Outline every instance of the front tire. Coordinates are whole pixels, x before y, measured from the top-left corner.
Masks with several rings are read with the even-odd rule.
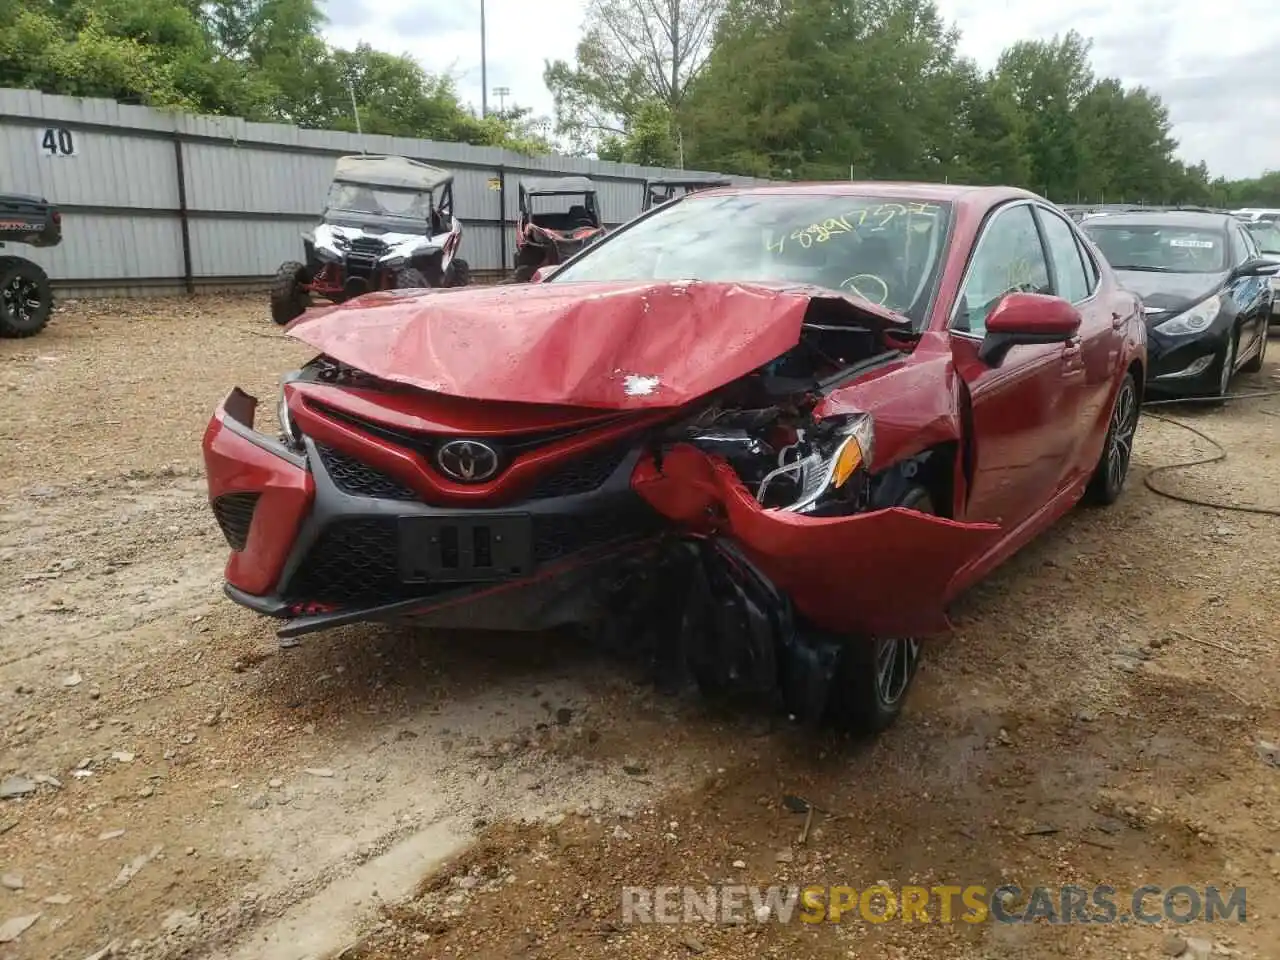
[[[1131,373],[1126,373],[1116,396],[1102,454],[1086,491],[1086,499],[1096,505],[1107,506],[1116,502],[1122,492],[1131,461],[1133,441],[1140,413],[1138,405],[1136,381]]]
[[[1256,373],[1261,371],[1264,366],[1268,343],[1268,329],[1265,325],[1262,332],[1260,345],[1257,353],[1241,367],[1241,372],[1248,373]]]
[[[0,338],[22,338],[35,335],[45,328],[52,312],[53,298],[49,277],[39,265],[23,258],[5,258],[0,265]]]
[[[455,258],[450,267],[451,275],[449,286],[456,287],[461,287],[470,285],[472,281],[471,270],[468,262],[460,258]]]
[[[429,288],[431,284],[420,270],[412,267],[404,267],[395,271],[393,282],[394,289],[412,289]]]
[[[304,313],[310,302],[309,294],[305,287],[308,280],[306,267],[299,262],[292,261],[281,264],[272,285],[270,301],[272,321],[278,325],[286,325]]]
[[[1230,381],[1235,372],[1234,367],[1238,349],[1239,331],[1233,331],[1228,336],[1227,344],[1222,363],[1217,390],[1214,396],[1220,400],[1225,399],[1230,394]]]
[[[892,725],[901,714],[910,689],[918,672],[923,645],[918,638],[850,638],[842,651],[828,698],[825,720],[835,728],[861,735],[878,734]],[[931,495],[923,486],[912,486],[895,505],[931,515],[937,514]]]

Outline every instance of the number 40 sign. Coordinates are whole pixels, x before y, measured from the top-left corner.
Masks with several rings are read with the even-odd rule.
[[[51,157],[71,157],[76,155],[76,142],[71,130],[61,127],[49,127],[39,131],[39,149],[43,155]]]

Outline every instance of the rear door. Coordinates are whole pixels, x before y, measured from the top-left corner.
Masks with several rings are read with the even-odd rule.
[[[1085,396],[1085,368],[1081,342],[1014,346],[994,368],[977,357],[989,315],[1004,294],[1014,291],[1052,294],[1048,260],[1030,201],[1018,201],[1001,207],[987,219],[980,232],[954,307],[949,330],[955,367],[967,387],[971,402],[973,451],[972,478],[962,520],[999,522],[1008,532],[1046,504],[1065,483]]]
[[[1093,470],[1098,453],[1092,441],[1097,437],[1099,425],[1108,422],[1111,411],[1111,395],[1116,384],[1116,373],[1123,356],[1123,328],[1128,319],[1126,314],[1099,294],[1099,272],[1073,228],[1062,216],[1045,206],[1037,205],[1035,209],[1047,250],[1053,293],[1072,303],[1082,315],[1080,334],[1084,380],[1081,395],[1080,428],[1074,432],[1075,445],[1068,455],[1075,472]]]

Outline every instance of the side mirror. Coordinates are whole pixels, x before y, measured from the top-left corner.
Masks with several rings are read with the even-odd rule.
[[[991,366],[998,366],[1010,348],[1016,345],[1044,344],[1070,341],[1077,333],[1082,323],[1082,317],[1072,304],[1061,298],[1054,296],[1013,291],[1002,298],[986,320],[986,332],[979,351],[979,359]]]
[[[1232,278],[1238,278],[1275,275],[1280,268],[1280,261],[1264,258],[1253,258],[1241,264],[1232,270]]]
[[[535,283],[543,282],[555,273],[559,269],[561,265],[557,264],[544,266],[537,268],[531,277],[530,282]]]

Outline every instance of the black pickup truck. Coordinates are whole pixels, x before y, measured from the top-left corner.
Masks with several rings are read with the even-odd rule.
[[[47,323],[54,304],[48,276],[40,266],[22,257],[0,254],[0,337],[26,337],[40,332]],[[39,247],[57,246],[62,240],[61,216],[56,207],[42,198],[19,195],[0,194],[0,248],[7,243],[19,243]]]

